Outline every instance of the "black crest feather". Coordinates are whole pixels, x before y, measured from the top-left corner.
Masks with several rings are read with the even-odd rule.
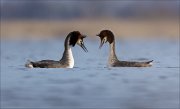
[[[107,37],[107,41],[111,44],[114,40],[114,34],[109,30],[103,30],[99,33],[101,34],[96,35],[98,36],[102,39],[101,40],[105,37]]]
[[[74,47],[76,43],[81,35],[79,31],[74,31],[68,34],[70,35],[69,45],[72,45]]]

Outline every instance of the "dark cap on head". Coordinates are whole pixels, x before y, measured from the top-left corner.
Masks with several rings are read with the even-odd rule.
[[[81,34],[79,31],[72,31],[74,32],[70,32],[68,35],[68,36],[67,40],[69,37],[69,45],[74,47],[77,43],[85,52],[89,52],[88,51],[85,46],[83,40],[83,38],[87,37],[86,36]]]
[[[99,36],[101,40],[101,42],[104,38],[105,37],[106,37],[108,42],[111,44],[114,40],[114,34],[109,30],[103,30],[96,36]]]
[[[73,46],[74,47],[76,43],[78,40],[78,39],[82,39],[83,41],[83,38],[87,37],[82,35],[81,34],[79,31],[74,31],[70,33],[69,32],[68,37],[70,35],[69,45]]]

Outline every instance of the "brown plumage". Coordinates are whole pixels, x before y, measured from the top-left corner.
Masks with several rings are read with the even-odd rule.
[[[115,52],[115,38],[113,33],[109,30],[103,30],[96,36],[99,36],[101,41],[100,45],[100,49],[102,47],[104,43],[109,42],[110,48],[110,55],[108,60],[108,64],[112,67],[148,67],[152,66],[152,62],[153,60],[145,62],[141,62],[127,61],[122,61],[118,60],[118,59]]]

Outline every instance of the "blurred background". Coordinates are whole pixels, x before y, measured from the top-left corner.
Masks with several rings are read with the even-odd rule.
[[[179,56],[179,24],[180,4],[179,0],[90,0],[15,0],[1,0],[1,7],[0,11],[1,19],[1,70],[1,83],[0,87],[1,93],[1,107],[4,108],[55,108],[83,108],[87,107],[94,108],[114,108],[143,109],[147,108],[152,109],[179,109],[179,73],[180,69]],[[84,41],[89,53],[84,53],[80,47],[73,47],[72,51],[75,61],[75,65],[73,69],[29,69],[24,66],[27,60],[38,61],[46,59],[55,60],[61,59],[64,49],[64,39],[68,33],[77,30],[88,36]],[[116,37],[116,52],[119,59],[127,61],[142,61],[153,60],[153,66],[148,68],[111,68],[107,67],[107,60],[109,52],[108,44],[104,44],[103,48],[99,51],[99,38],[95,35],[104,29],[110,29]]]
[[[60,1],[56,0],[1,0],[1,9],[0,13],[1,17],[1,38],[44,38],[61,37],[65,37],[68,33],[72,31],[77,30],[83,33],[92,38],[97,34],[103,29],[109,29],[113,31],[116,37],[135,38],[139,37],[152,38],[150,37],[159,38],[178,38],[179,34],[179,0],[142,0],[114,1],[102,0],[92,1],[84,0],[86,1],[72,0],[64,0]]]

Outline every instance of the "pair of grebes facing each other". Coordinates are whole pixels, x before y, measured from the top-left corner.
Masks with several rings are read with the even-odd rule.
[[[35,62],[29,61],[25,64],[26,67],[33,68],[73,68],[74,66],[74,61],[73,54],[71,50],[71,47],[73,47],[77,44],[78,45],[86,52],[88,51],[84,45],[83,39],[87,36],[82,35],[79,31],[72,31],[74,32],[70,32],[67,36],[64,43],[64,52],[62,57],[59,61],[49,60],[44,60]],[[103,30],[96,36],[99,36],[101,41],[100,45],[100,49],[102,47],[104,43],[109,42],[110,49],[110,53],[108,61],[109,66],[114,67],[148,67],[152,66],[152,61],[154,60],[143,62],[125,61],[118,60],[118,59],[115,52],[115,38],[113,33],[109,30]]]

